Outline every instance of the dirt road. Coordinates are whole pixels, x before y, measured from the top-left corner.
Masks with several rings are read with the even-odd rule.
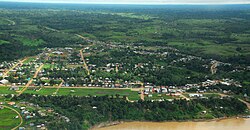
[[[140,91],[141,94],[140,95],[141,100],[145,101],[143,100],[145,99],[144,94],[144,83],[140,83],[141,86]]]
[[[23,62],[27,60],[27,58],[24,58],[24,59],[20,61],[13,66],[4,73],[2,77],[5,78],[8,74],[8,73],[18,66],[20,66],[18,65],[22,66]]]
[[[59,90],[62,86],[64,82],[63,78],[60,84],[59,84],[56,90],[53,94],[56,95],[57,94]]]
[[[210,70],[212,74],[215,74],[217,71],[218,62],[214,62],[216,63],[213,63],[210,69]]]
[[[89,40],[89,39],[79,34],[74,34],[80,38],[82,38],[84,40]]]
[[[90,75],[90,71],[89,70],[86,62],[83,55],[83,49],[81,49],[80,52],[81,58],[84,64],[84,66],[86,70],[88,75]]]
[[[18,96],[20,96],[30,85],[31,84],[32,84],[34,78],[36,78],[38,74],[41,70],[44,65],[43,63],[36,71],[32,79],[31,78],[22,90],[18,92]]]
[[[191,99],[185,96],[186,95],[181,94],[180,97],[186,99],[188,101]]]
[[[247,102],[239,98],[238,99],[238,100],[245,104],[246,104],[247,107],[250,111],[250,103]],[[218,94],[222,97],[225,97],[230,95],[220,94],[222,93]]]

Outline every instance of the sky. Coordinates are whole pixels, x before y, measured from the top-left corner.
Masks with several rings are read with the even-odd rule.
[[[111,4],[250,4],[250,0],[0,0],[1,1],[21,2],[35,2],[52,3],[94,3]]]

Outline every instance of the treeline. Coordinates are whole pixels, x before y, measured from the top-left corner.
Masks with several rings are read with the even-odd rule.
[[[228,98],[220,99],[216,98],[206,99],[200,99],[188,101],[184,100],[175,100],[171,102],[167,101],[160,102],[144,101],[140,101],[132,103],[114,96],[110,98],[109,96],[95,97],[85,97],[63,96],[36,96],[27,94],[23,94],[18,97],[11,98],[15,101],[19,100],[31,102],[37,104],[42,107],[51,108],[62,115],[64,115],[70,119],[70,122],[66,122],[62,120],[58,120],[47,118],[47,125],[49,129],[88,129],[92,126],[98,124],[102,122],[113,121],[120,121],[124,120],[131,121],[157,121],[180,120],[199,119],[220,117],[237,115],[239,114],[243,114],[247,108],[245,104],[241,102],[234,98]],[[202,111],[207,111],[207,113],[202,113]]]
[[[0,62],[3,61],[12,61],[16,59],[17,59],[30,55],[34,55],[38,53],[39,53],[39,51],[37,47],[35,47],[25,46],[19,43],[8,43],[10,44],[6,44],[0,45]]]

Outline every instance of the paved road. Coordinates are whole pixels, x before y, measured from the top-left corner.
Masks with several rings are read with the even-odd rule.
[[[23,123],[23,119],[20,113],[16,110],[8,106],[4,105],[0,105],[0,106],[10,109],[18,114],[20,121],[19,125],[11,129],[11,130],[15,130],[19,128],[22,124]]]

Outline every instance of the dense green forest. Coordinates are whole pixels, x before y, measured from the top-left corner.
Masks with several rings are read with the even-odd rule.
[[[49,108],[53,109],[60,114],[64,115],[70,119],[70,122],[61,121],[59,120],[54,120],[55,116],[47,117],[37,117],[41,120],[42,119],[46,119],[49,123],[47,124],[49,129],[87,129],[102,122],[123,121],[158,121],[179,120],[204,119],[208,119],[233,116],[245,113],[246,108],[247,108],[245,104],[234,98],[222,98],[198,99],[189,101],[183,100],[166,101],[160,102],[144,101],[138,100],[140,101],[132,103],[123,99],[117,98],[116,96],[110,97],[106,96],[98,97],[89,97],[55,96],[37,96],[26,94],[20,95],[22,96],[12,98],[13,101],[28,101],[37,104],[42,107]],[[40,121],[38,119],[36,123]]]
[[[162,6],[122,5],[65,5],[35,4],[14,4],[16,3],[9,4],[4,2],[0,5],[1,13],[0,26],[1,34],[0,32],[1,56],[0,61],[6,60],[10,60],[33,54],[41,48],[45,47],[70,46],[77,44],[83,44],[82,40],[75,36],[75,34],[80,34],[91,39],[95,39],[108,42],[139,43],[143,43],[143,45],[150,46],[160,45],[163,46],[173,46],[187,53],[206,57],[210,57],[221,60],[242,64],[249,64],[250,47],[249,42],[250,30],[249,23],[250,19],[249,12],[250,8],[246,5],[239,5],[217,6],[212,9],[206,6]],[[20,48],[18,52],[14,52],[13,48]]]

